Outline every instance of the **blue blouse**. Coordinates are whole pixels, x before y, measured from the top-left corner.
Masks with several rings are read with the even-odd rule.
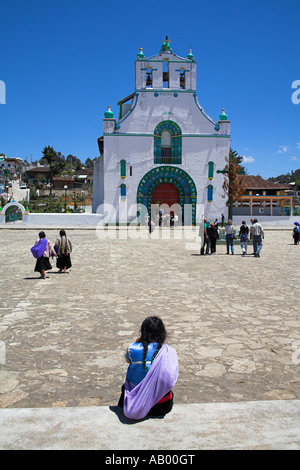
[[[127,371],[127,379],[135,386],[143,380],[147,373],[147,371],[143,364],[143,343],[139,342],[133,342],[128,348],[125,356],[127,360],[130,364]],[[157,347],[159,343],[148,343],[148,349],[146,357],[146,366],[149,368],[151,365],[151,361]]]

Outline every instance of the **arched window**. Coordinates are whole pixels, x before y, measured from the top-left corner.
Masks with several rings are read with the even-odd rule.
[[[171,121],[163,121],[157,125],[154,131],[154,164],[182,164],[182,136],[180,127],[175,122]]]
[[[208,202],[212,202],[213,200],[213,187],[214,186],[210,185],[209,184],[207,194],[207,198]]]

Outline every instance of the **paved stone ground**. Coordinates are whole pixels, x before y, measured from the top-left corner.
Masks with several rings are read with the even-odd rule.
[[[160,315],[164,321],[169,333],[169,344],[177,349],[180,369],[178,382],[174,390],[176,404],[271,400],[294,400],[300,398],[300,359],[299,274],[300,246],[292,245],[291,230],[267,230],[261,258],[255,258],[249,254],[242,258],[238,245],[234,256],[226,255],[225,245],[217,246],[217,256],[199,256],[199,247],[180,239],[99,239],[95,230],[72,230],[66,231],[73,243],[72,268],[68,274],[59,274],[53,261],[53,270],[48,272],[46,280],[40,280],[34,270],[34,260],[29,250],[36,238],[38,230],[0,230],[1,301],[0,308],[0,408],[78,407],[116,404],[127,368],[124,358],[125,349],[138,335],[141,322],[148,315]],[[54,242],[59,230],[46,230],[47,237]]]

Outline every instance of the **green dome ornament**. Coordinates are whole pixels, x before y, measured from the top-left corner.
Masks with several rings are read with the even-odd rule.
[[[170,46],[170,42],[171,42],[168,38],[168,36],[166,36],[166,37],[163,41],[161,49],[160,53],[161,52],[172,52],[172,50]]]
[[[192,49],[189,49],[189,52],[187,56],[187,59],[194,61],[194,57],[192,53]]]
[[[139,51],[138,55],[137,53],[138,60],[141,60],[145,57],[143,52],[143,48],[140,48]]]
[[[225,120],[223,121],[227,120],[227,113],[226,115],[225,111],[223,107],[222,112],[219,116],[219,120]]]
[[[112,113],[111,108],[112,107],[108,106],[108,110],[104,113],[104,115],[106,119],[112,119],[114,116],[113,111]]]

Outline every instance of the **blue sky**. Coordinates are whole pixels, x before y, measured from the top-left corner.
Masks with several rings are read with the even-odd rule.
[[[6,85],[6,104],[0,104],[0,152],[34,161],[41,158],[43,149],[47,144],[66,156],[71,153],[83,161],[98,156],[97,138],[103,133],[103,115],[109,104],[117,116],[117,102],[134,91],[134,64],[139,48],[143,47],[145,56],[152,56],[159,52],[163,38],[168,35],[172,42],[173,53],[185,57],[191,45],[197,65],[197,98],[207,114],[216,121],[223,106],[231,122],[232,148],[245,157],[245,165],[249,174],[259,174],[265,178],[300,169],[300,104],[292,103],[293,82],[300,79],[299,55],[300,31],[299,24],[300,0],[215,0],[211,2],[200,0],[162,2],[155,0],[150,2],[87,0],[0,0],[0,79]]]

